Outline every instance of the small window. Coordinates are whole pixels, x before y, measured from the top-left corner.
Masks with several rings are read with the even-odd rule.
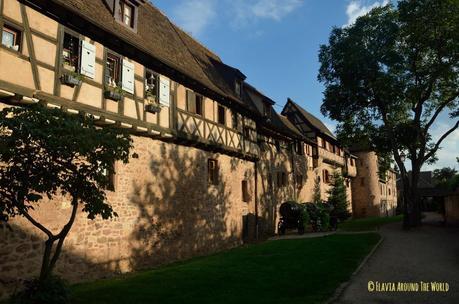
[[[21,31],[10,26],[6,24],[3,26],[2,37],[2,44],[7,47],[19,52],[21,49],[21,41],[22,35]]]
[[[118,17],[120,21],[124,24],[129,27],[134,28],[134,17],[135,7],[126,1],[121,0],[119,3],[119,8]]]
[[[79,38],[76,37],[65,32],[64,37],[63,47],[62,54],[63,64],[65,68],[75,72],[76,71],[78,71],[79,60],[80,54],[80,49],[79,45],[80,43]]]
[[[218,185],[218,161],[214,159],[209,159],[208,162],[208,181],[210,185]]]
[[[203,97],[189,90],[187,90],[187,111],[199,115],[203,115]]]
[[[115,191],[115,166],[116,165],[112,164],[112,170],[104,169],[102,169],[98,172],[101,172],[103,176],[104,176],[108,179],[108,183],[105,189],[105,190],[114,191]]]
[[[330,175],[328,171],[329,170],[324,169],[323,172],[323,179],[324,183],[328,183],[326,184],[330,183]]]
[[[158,102],[159,84],[159,75],[149,70],[146,71],[145,86],[145,97],[153,101]]]
[[[295,149],[297,154],[300,155],[304,155],[304,153],[303,142],[301,141],[296,141],[295,144]]]
[[[389,197],[391,194],[391,190],[392,189],[388,188],[388,193]]]
[[[280,142],[279,140],[275,140],[275,147],[277,152],[280,152],[281,151],[281,147]]]
[[[249,127],[245,127],[244,130],[244,137],[249,140],[251,139],[251,131]]]
[[[237,130],[239,125],[238,115],[237,113],[233,111],[232,114],[232,128]]]
[[[118,86],[120,82],[120,74],[121,58],[118,56],[111,53],[107,53],[106,70],[106,84],[111,86],[114,87]]]
[[[225,113],[226,115],[225,107],[218,105],[217,114],[217,119],[219,124],[225,125],[226,120]]]
[[[251,197],[248,186],[248,182],[247,180],[243,180],[241,184],[242,188],[242,198],[243,202],[250,202],[251,198]]]
[[[235,92],[238,97],[241,97],[241,93],[242,85],[240,80],[236,80],[235,83]]]

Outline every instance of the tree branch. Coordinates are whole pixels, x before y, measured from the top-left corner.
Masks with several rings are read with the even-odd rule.
[[[428,130],[432,125],[435,121],[435,120],[445,107],[455,99],[459,96],[459,93],[456,93],[450,98],[446,100],[442,103],[440,105],[437,109],[434,114],[426,125],[424,129],[425,132],[427,133]]]
[[[48,239],[55,239],[55,237],[50,230],[49,230],[41,224],[36,221],[30,214],[23,210],[21,210],[20,213],[25,217],[35,226],[43,232],[50,238]]]
[[[430,157],[434,155],[434,154],[438,149],[443,140],[453,132],[459,127],[459,120],[458,120],[455,125],[440,137],[440,138],[435,145],[430,151],[430,152],[425,155],[422,161],[424,162],[428,160]]]

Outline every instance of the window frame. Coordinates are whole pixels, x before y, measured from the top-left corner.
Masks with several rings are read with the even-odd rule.
[[[150,69],[145,69],[144,92],[144,98],[147,99],[149,95],[148,94],[149,91],[148,91],[147,87],[149,86],[148,81],[151,77],[148,77],[148,73],[150,73],[155,79],[155,90],[154,101],[155,103],[159,103],[160,85],[160,74]]]
[[[127,28],[128,28],[136,32],[137,31],[138,21],[138,6],[134,1],[128,0],[116,0],[115,3],[114,16],[115,20]],[[129,25],[125,21],[125,8],[126,6],[131,8],[131,20]]]
[[[245,179],[241,181],[241,185],[242,199],[243,202],[248,203],[251,201],[251,195],[249,189],[249,181],[246,179]]]
[[[75,65],[74,66],[71,62],[72,59],[70,59],[70,66],[74,67],[74,72],[79,73],[80,73],[81,65],[81,39],[79,35],[64,29],[64,33],[62,43],[62,51],[61,55],[62,65],[63,67],[66,62],[66,61],[64,57],[65,44],[65,40],[66,36],[70,36],[71,39],[75,39],[77,42],[76,48],[77,54],[75,59]],[[69,53],[73,50],[69,49]],[[72,54],[69,55],[72,56]]]
[[[209,158],[207,162],[207,180],[209,185],[213,185],[214,186],[218,185],[219,181],[218,175],[219,173],[218,160],[211,158]]]
[[[20,53],[22,52],[23,44],[23,30],[12,24],[8,22],[4,22],[2,26],[2,36],[1,45],[6,48],[16,52]],[[12,46],[8,46],[4,44],[3,43],[3,36],[4,32],[8,33],[13,35],[13,44]],[[18,48],[18,50],[14,49],[14,48],[17,44]]]
[[[104,83],[112,87],[116,87],[121,86],[122,76],[122,62],[123,58],[119,55],[111,51],[107,51],[105,65],[105,70],[106,72]],[[110,59],[115,60],[113,61],[117,63],[117,67],[115,70],[114,68],[115,76],[113,80],[115,84],[114,86],[112,83],[108,82],[107,76],[112,77],[106,73],[110,71],[108,67],[108,62]]]
[[[224,126],[226,125],[226,109],[223,105],[217,104],[217,123]],[[222,113],[220,112],[221,110],[223,111]]]

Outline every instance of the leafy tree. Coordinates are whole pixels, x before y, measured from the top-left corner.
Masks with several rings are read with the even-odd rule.
[[[445,182],[451,179],[457,174],[457,170],[456,170],[453,168],[447,167],[445,167],[441,169],[435,169],[433,172],[433,178],[436,184],[440,183]]]
[[[357,19],[355,24],[342,28],[334,28],[331,33],[328,44],[321,46],[319,57],[321,64],[318,79],[325,84],[324,100],[321,109],[324,114],[339,122],[338,129],[339,138],[349,145],[358,142],[364,142],[381,157],[391,156],[398,166],[403,186],[404,202],[404,228],[419,225],[421,219],[417,186],[422,165],[436,161],[436,153],[445,139],[459,127],[459,102],[459,0],[401,0],[395,8],[390,4],[384,7],[375,8],[368,14]],[[445,117],[450,116],[448,129],[438,138],[434,139],[431,131],[438,117]],[[410,161],[412,175],[408,176],[404,161],[404,154]]]
[[[335,170],[333,174],[331,184],[331,188],[327,191],[328,195],[328,202],[333,208],[331,212],[331,216],[341,221],[345,220],[345,219],[349,218],[350,214],[348,210],[349,204],[347,200],[346,188],[345,184],[344,179],[340,173]]]
[[[64,241],[73,224],[79,208],[86,213],[89,219],[93,219],[97,216],[107,219],[117,215],[107,201],[104,189],[110,185],[109,175],[114,173],[113,163],[118,160],[127,163],[132,140],[127,132],[114,128],[99,128],[94,125],[94,120],[84,115],[72,115],[57,109],[49,109],[41,105],[35,105],[30,107],[5,108],[0,113],[0,194],[0,221],[6,221],[15,216],[23,216],[47,236],[39,279],[39,287],[45,288],[47,279],[51,279],[52,272],[61,252]],[[41,204],[44,197],[49,198],[69,197],[71,201],[71,211],[67,222],[57,234],[35,219],[32,211]]]
[[[322,203],[321,192],[320,181],[320,177],[316,177],[314,184],[313,195],[313,203]]]

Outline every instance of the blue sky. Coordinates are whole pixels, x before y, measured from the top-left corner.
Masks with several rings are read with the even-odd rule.
[[[326,43],[332,27],[340,27],[351,23],[359,16],[364,14],[374,7],[385,4],[389,0],[212,0],[152,0],[153,4],[160,9],[175,23],[221,57],[224,62],[241,70],[247,77],[247,81],[276,101],[275,109],[279,112],[289,96],[309,111],[320,118],[333,130],[336,123],[324,117],[320,114],[323,86],[316,80],[319,66],[318,51],[320,44]],[[439,152],[440,161],[431,168],[447,166],[458,166],[454,158],[459,155],[459,131],[457,131],[441,146],[445,147]],[[435,137],[452,122],[445,115],[433,131]]]

